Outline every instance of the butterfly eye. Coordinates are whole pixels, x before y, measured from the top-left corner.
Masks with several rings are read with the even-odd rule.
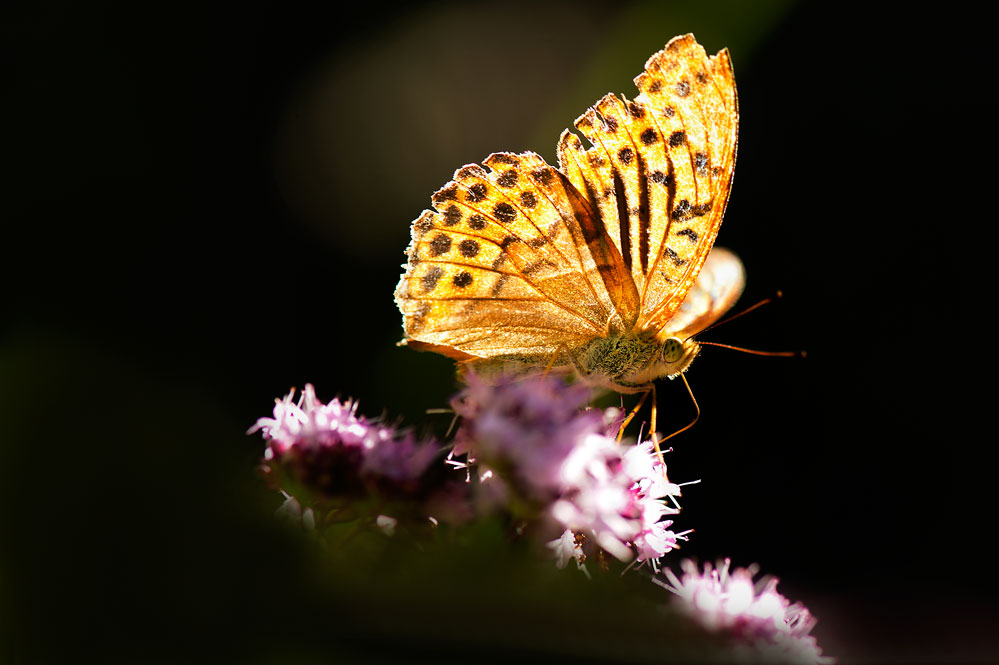
[[[679,361],[683,355],[684,351],[683,343],[677,337],[670,337],[665,341],[662,352],[663,360],[668,363],[675,363]]]

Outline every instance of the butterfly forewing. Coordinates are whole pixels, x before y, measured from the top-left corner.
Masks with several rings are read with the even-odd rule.
[[[409,339],[478,356],[552,354],[560,345],[574,347],[605,332],[613,311],[613,299],[604,286],[599,266],[589,251],[578,221],[581,212],[576,191],[562,187],[561,175],[532,152],[521,155],[497,153],[484,160],[485,166],[469,165],[457,170],[454,179],[433,196],[435,211],[427,211],[414,222],[407,269],[395,293],[404,315],[404,325]]]
[[[675,38],[662,50],[647,61],[646,70],[634,80],[641,92],[636,101],[653,110],[652,116],[665,140],[662,147],[666,152],[670,167],[664,183],[668,192],[668,207],[654,218],[652,234],[661,243],[648,275],[642,304],[643,318],[638,324],[643,330],[660,331],[666,326],[696,278],[717,235],[728,199],[736,152],[738,114],[733,75],[727,49],[710,59],[690,35]]]

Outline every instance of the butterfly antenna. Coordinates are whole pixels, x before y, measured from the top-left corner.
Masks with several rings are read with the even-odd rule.
[[[711,342],[698,341],[697,343],[702,346],[713,346],[742,352],[754,355],[778,357],[796,357],[803,358],[807,355],[804,350],[798,351],[764,351],[745,348],[726,344]]]
[[[805,350],[797,351],[782,351],[778,352],[770,351],[763,351],[714,342],[707,342],[698,340],[698,345],[720,347],[755,355],[779,357],[798,357],[803,358],[807,356]],[[707,331],[732,321],[749,313],[763,306],[780,299],[783,297],[782,291],[778,290],[771,296],[763,299],[749,307],[737,313],[711,325],[696,333],[687,338],[698,336]]]
[[[782,291],[778,290],[773,295],[763,299],[749,307],[720,321],[714,323],[688,337],[688,339],[729,322],[741,317],[763,306],[780,299],[783,297]]]

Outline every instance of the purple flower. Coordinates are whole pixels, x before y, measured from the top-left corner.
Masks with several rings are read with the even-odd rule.
[[[580,440],[605,428],[603,412],[583,409],[590,399],[590,389],[578,384],[568,386],[558,377],[536,377],[520,380],[504,378],[493,384],[487,383],[474,374],[468,373],[468,387],[452,399],[452,406],[463,421],[455,439],[454,455],[468,454],[470,458],[485,463],[531,499],[549,499],[561,489],[560,469],[564,461]]]
[[[676,546],[676,539],[684,537],[666,529],[672,522],[660,520],[665,516],[678,513],[678,509],[666,506],[664,497],[680,495],[679,487],[666,481],[665,470],[657,460],[650,443],[627,447],[618,446],[610,437],[593,434],[580,441],[561,469],[563,485],[561,496],[552,506],[551,515],[560,524],[570,529],[591,534],[597,544],[619,560],[656,561]]]
[[[669,483],[650,443],[634,446],[619,446],[609,433],[616,434],[620,411],[588,409],[590,390],[581,384],[566,385],[559,377],[504,378],[491,385],[470,373],[468,387],[451,401],[455,410],[463,419],[453,454],[467,453],[478,465],[482,493],[491,505],[516,504],[522,513],[524,499],[549,518],[564,536],[550,545],[561,563],[576,555],[575,534],[580,534],[622,561],[653,561],[653,565],[683,537],[667,529],[672,523],[662,519],[679,511],[665,504],[666,497],[680,495],[679,486]]]
[[[623,457],[623,469],[626,477],[632,479],[633,483],[631,489],[641,512],[642,529],[632,540],[637,552],[637,562],[650,560],[655,568],[661,557],[676,547],[678,539],[686,539],[685,533],[677,534],[667,528],[672,525],[672,520],[663,520],[664,516],[677,514],[680,508],[668,506],[666,502],[667,497],[681,496],[680,486],[667,481],[666,470],[661,463],[652,443],[648,442],[629,448]]]
[[[547,543],[547,547],[553,551],[556,559],[556,566],[561,569],[565,568],[569,561],[574,559],[577,563],[579,569],[585,571],[585,567],[584,563],[586,558],[579,537],[570,530],[566,529],[559,538]]]
[[[308,383],[298,401],[294,402],[294,388],[282,401],[277,399],[272,418],[260,418],[248,433],[261,431],[268,444],[264,459],[287,468],[298,481],[326,495],[364,495],[372,484],[384,489],[400,491],[412,490],[438,452],[437,446],[429,442],[417,442],[410,433],[401,434],[393,428],[356,416],[356,402],[333,399],[327,405],[318,400],[312,385]]]
[[[748,569],[739,568],[730,572],[730,560],[726,559],[715,568],[706,563],[702,574],[691,560],[682,561],[683,576],[679,578],[668,568],[664,572],[670,584],[655,579],[656,583],[673,592],[676,604],[708,630],[726,632],[731,635],[736,650],[744,653],[744,659],[778,663],[832,663],[833,659],[821,656],[821,651],[814,637],[809,634],[817,621],[801,603],[792,604],[775,589],[779,581],[773,577],[766,577],[754,583],[755,567]]]

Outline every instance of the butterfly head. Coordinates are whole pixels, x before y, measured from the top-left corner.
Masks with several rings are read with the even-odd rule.
[[[671,336],[664,341],[659,351],[657,367],[658,373],[656,378],[666,376],[672,378],[684,372],[699,352],[699,345],[692,337],[685,340]]]

